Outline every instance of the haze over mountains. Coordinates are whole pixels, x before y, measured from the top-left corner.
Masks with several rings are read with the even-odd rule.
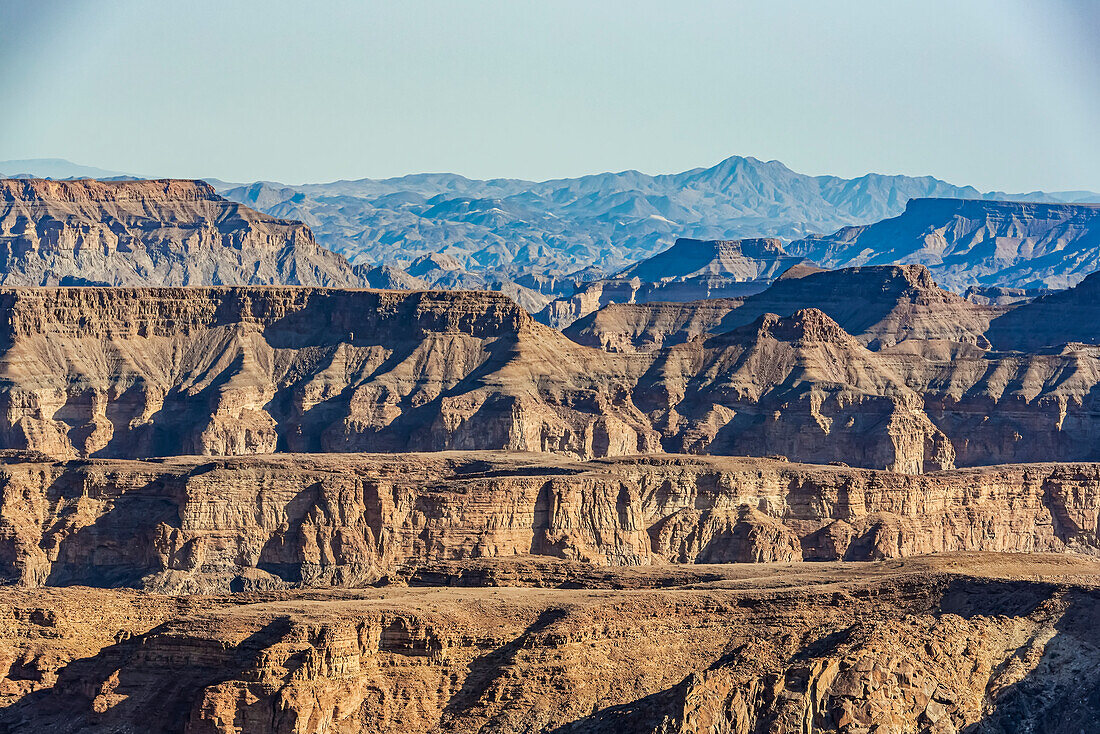
[[[910,200],[902,214],[870,225],[847,227],[831,235],[807,238],[789,244],[789,250],[829,267],[847,267],[863,265],[918,263],[928,266],[940,284],[959,291],[971,286],[995,286],[1025,288],[1067,288],[1100,268],[1100,205],[1030,203],[939,198]]]
[[[472,180],[456,174],[420,174],[388,179],[366,179],[294,186],[270,182],[236,185],[209,180],[229,198],[277,217],[301,220],[312,228],[319,243],[358,264],[406,265],[425,254],[451,254],[467,270],[496,269],[502,277],[533,270],[562,275],[592,264],[609,274],[670,247],[678,237],[712,240],[770,237],[792,240],[813,234],[828,234],[848,225],[867,224],[902,213],[909,199],[933,197],[1062,203],[1100,201],[1100,193],[1080,191],[1016,194],[980,191],[933,178],[869,174],[853,179],[799,174],[776,161],[734,156],[710,167],[657,176],[628,171],[538,182],[515,179]],[[0,162],[3,174],[90,175],[80,167],[64,168],[56,161]]]

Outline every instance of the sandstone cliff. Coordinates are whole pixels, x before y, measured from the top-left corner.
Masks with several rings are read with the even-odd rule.
[[[79,585],[203,592],[327,585],[361,586],[386,578],[412,578],[442,563],[536,555],[600,565],[871,560],[947,551],[1099,551],[1100,469],[1097,465],[1017,465],[916,475],[751,459],[656,456],[578,463],[532,454],[440,453],[409,455],[300,455],[209,460],[196,457],[143,462],[102,460],[70,462],[8,459],[0,472],[0,575],[6,583],[58,586]]]
[[[909,340],[913,346],[922,341],[947,342],[973,345],[985,350],[991,346],[986,334],[993,321],[1010,310],[1005,307],[979,304],[938,287],[926,267],[919,265],[848,268],[834,271],[797,267],[783,274],[764,291],[739,299],[711,299],[679,304],[650,303],[626,306],[612,305],[574,323],[563,332],[579,343],[616,351],[649,350],[680,343],[701,335],[725,332],[750,323],[768,313],[786,316],[804,308],[819,308],[862,343],[875,351]],[[1033,322],[1027,328],[1041,332]]]
[[[745,298],[716,298],[689,302],[612,303],[570,324],[561,332],[577,343],[611,352],[651,351],[678,344],[700,336],[708,336],[723,330],[723,320],[732,310],[741,306]]]
[[[308,227],[299,222],[275,218],[218,196],[206,182],[181,180],[128,181],[0,179],[0,285],[163,285],[278,284],[355,287],[365,282],[344,258],[319,246]]]
[[[55,456],[147,457],[179,454],[234,455],[277,451],[431,451],[441,449],[543,451],[582,458],[665,451],[760,456],[777,454],[809,462],[834,461],[911,473],[955,466],[1035,461],[1100,460],[1100,352],[1090,336],[1090,280],[1068,293],[1007,309],[977,305],[932,286],[920,267],[817,273],[780,281],[769,291],[740,303],[727,301],[709,315],[696,316],[686,307],[665,323],[676,327],[664,349],[615,353],[584,347],[537,323],[506,296],[478,292],[382,292],[307,288],[105,289],[105,288],[18,289],[0,291],[0,448],[39,450]],[[1081,317],[1047,327],[1065,299],[1078,301]],[[640,336],[600,337],[603,346],[646,339],[645,321]],[[675,343],[690,329],[731,329]],[[1070,335],[1080,341],[1031,348]]]

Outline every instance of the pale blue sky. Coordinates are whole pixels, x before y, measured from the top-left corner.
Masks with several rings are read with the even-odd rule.
[[[299,182],[448,170],[474,177],[550,178],[632,168],[656,174],[712,164],[732,154],[780,160],[799,172],[853,176],[871,171],[935,176],[986,190],[1100,189],[1100,3],[1089,0],[770,2],[459,1],[341,2],[90,0],[0,0],[0,159],[59,157],[104,168],[156,175]]]

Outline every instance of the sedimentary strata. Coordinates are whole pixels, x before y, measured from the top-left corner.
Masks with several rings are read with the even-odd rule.
[[[1071,204],[978,200],[973,197],[956,198],[919,198],[908,200],[903,214],[871,224],[845,227],[831,235],[808,237],[790,244],[789,251],[830,267],[916,263],[928,266],[936,280],[959,292],[970,286],[985,286],[1065,288],[1076,284],[1100,266],[1100,206],[1093,204]]]
[[[202,592],[331,585],[360,586],[384,579],[411,578],[436,563],[534,555],[612,566],[817,560],[871,560],[947,551],[1097,551],[1100,465],[1021,465],[915,475],[764,460],[661,456],[575,462],[538,455],[442,453],[410,455],[286,456],[204,459],[197,457],[140,462],[103,460],[64,462],[9,458],[0,471],[0,574],[7,582],[28,585],[128,586],[161,590]]]
[[[453,731],[649,732],[891,731],[1065,733],[1087,731],[1097,715],[1100,639],[1097,632],[1097,564],[1057,556],[956,555],[885,564],[797,564],[786,566],[703,566],[689,574],[675,568],[614,575],[618,589],[591,587],[541,588],[575,572],[572,563],[496,562],[492,568],[530,587],[399,588],[254,593],[220,597],[175,597],[96,589],[0,590],[0,726],[7,732],[279,733]]]
[[[15,286],[37,285],[252,285],[269,284],[358,287],[365,280],[344,258],[318,245],[309,228],[300,222],[275,218],[218,196],[206,182],[185,180],[113,181],[83,180],[0,179],[0,284]]]

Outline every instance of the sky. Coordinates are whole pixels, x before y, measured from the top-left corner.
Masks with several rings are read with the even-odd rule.
[[[1100,190],[1100,2],[1077,0],[766,1],[410,0],[378,2],[207,0],[0,0],[0,160],[51,157],[142,175],[298,183],[447,171],[474,177],[554,178],[632,169],[654,174],[712,165],[732,154],[779,160],[798,172],[853,177],[869,172],[933,176],[986,190]]]

